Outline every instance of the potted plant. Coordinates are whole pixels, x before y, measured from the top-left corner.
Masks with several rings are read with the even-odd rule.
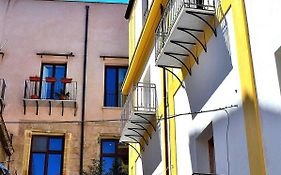
[[[69,98],[70,94],[69,92],[65,92],[65,90],[61,89],[60,92],[56,92],[55,94],[59,99],[60,100],[67,100]]]
[[[29,97],[32,99],[39,99],[39,96],[34,94]]]
[[[61,78],[61,82],[66,84],[67,83],[71,83],[72,82],[72,78],[68,78],[64,77],[66,78]]]
[[[38,76],[30,76],[29,79],[31,81],[40,81],[41,78]]]
[[[51,82],[52,83],[56,81],[56,78],[54,77],[47,77],[45,78],[46,82]]]

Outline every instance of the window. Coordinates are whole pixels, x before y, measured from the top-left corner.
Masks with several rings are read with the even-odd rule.
[[[214,173],[216,172],[215,169],[216,165],[215,164],[215,157],[214,142],[213,137],[211,137],[208,141],[208,145],[209,157],[209,161],[210,173]]]
[[[119,145],[118,140],[110,139],[105,139],[101,140],[101,159],[103,171],[104,174],[112,174],[127,175],[128,173],[128,147],[122,144],[120,144]]]
[[[201,133],[197,138],[196,149],[196,155],[198,172],[201,173],[215,173],[216,171],[215,151],[214,139],[213,134],[213,127],[211,122]]]
[[[105,87],[104,102],[104,106],[113,107],[120,107],[122,106],[122,102],[121,87],[127,72],[127,67],[110,66],[106,66],[105,69]]]
[[[62,83],[60,81],[61,78],[66,77],[66,64],[42,64],[41,72],[41,76],[43,80],[46,80],[47,77],[53,77],[57,80],[55,82],[51,82],[45,81],[41,83],[41,98],[46,99],[56,99],[60,98],[55,94],[59,94],[63,92],[61,91],[65,91],[65,85]]]
[[[31,149],[29,167],[30,165],[29,171],[29,175],[62,175],[63,156],[64,146],[64,137],[62,136],[33,136],[32,138],[32,142]]]

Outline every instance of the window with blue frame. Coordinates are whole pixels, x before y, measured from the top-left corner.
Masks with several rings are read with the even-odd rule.
[[[59,94],[64,93],[65,89],[65,85],[59,81],[62,79],[60,78],[66,77],[66,64],[48,64],[44,63],[43,65],[42,63],[41,74],[42,80],[45,80],[41,82],[41,98],[44,99],[57,99],[60,97],[55,94]],[[52,77],[56,79],[54,80],[56,81],[52,82],[45,81],[47,77]]]
[[[122,99],[121,91],[121,87],[126,75],[128,67],[126,66],[106,66],[105,69],[105,87],[104,102],[104,106],[111,107],[121,107],[123,102]]]
[[[103,172],[104,175],[127,175],[128,173],[128,148],[126,145],[122,144],[119,143],[119,140],[111,139],[102,139],[101,142],[101,160],[102,164]]]
[[[62,136],[33,136],[32,139],[31,149],[30,156],[30,162],[29,175],[62,175],[63,155],[64,157],[63,151],[64,153],[64,137]]]

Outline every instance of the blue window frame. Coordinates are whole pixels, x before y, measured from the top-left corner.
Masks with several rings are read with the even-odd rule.
[[[121,168],[123,164],[124,165],[128,165],[128,148],[126,145],[120,144],[119,145],[119,141],[114,139],[102,139],[101,142],[101,160],[102,164],[103,172],[104,175],[112,174],[125,175],[127,174],[127,171],[123,171],[125,170]]]
[[[62,93],[60,92],[65,90],[65,86],[61,81],[60,82],[61,78],[66,77],[66,64],[48,64],[44,63],[43,65],[42,63],[41,74],[42,80],[45,80],[47,76],[48,77],[53,77],[57,80],[54,82],[42,82],[41,85],[41,98],[44,99],[58,99],[59,97],[55,95]]]
[[[126,75],[128,67],[122,66],[106,66],[105,69],[105,85],[104,102],[104,106],[113,107],[120,107],[122,106],[122,102],[121,87]]]
[[[29,175],[62,175],[62,171],[64,146],[64,137],[62,136],[33,136],[32,139],[31,151],[30,158],[30,162]]]

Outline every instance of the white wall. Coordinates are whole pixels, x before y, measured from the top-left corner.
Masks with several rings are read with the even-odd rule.
[[[241,106],[241,95],[239,78],[232,18],[231,9],[226,16],[226,20],[222,22],[218,30],[218,36],[211,38],[207,45],[208,53],[202,53],[199,58],[199,65],[194,65],[192,69],[192,76],[186,77],[185,82],[186,89],[180,89],[175,96],[175,114],[193,111],[207,110],[221,108],[232,105],[239,105],[239,108],[228,109],[215,112],[211,112],[194,115],[187,115],[176,118],[177,157],[178,165],[178,174],[184,174],[194,172],[208,173],[209,168],[208,162],[202,162],[201,158],[205,156],[202,149],[204,149],[199,147],[198,138],[208,125],[212,122],[213,134],[215,150],[216,166],[216,173],[221,174],[227,174],[230,170],[229,174],[249,174],[249,169],[247,151],[247,146],[245,134],[243,114]],[[192,164],[188,161],[192,160]]]
[[[179,175],[182,174],[192,174],[192,168],[190,152],[188,148],[190,147],[190,140],[189,136],[190,130],[192,127],[192,117],[189,115],[183,115],[180,117],[176,118],[176,136],[177,140],[176,141],[177,157],[177,161],[178,163],[182,163],[184,165],[178,165],[177,169]],[[190,112],[189,102],[187,96],[186,91],[182,88],[180,88],[176,94],[174,98],[175,102],[175,113],[177,114]],[[196,159],[193,160],[196,161]]]
[[[136,161],[136,175],[159,175],[163,173],[162,153],[161,143],[161,128],[160,123],[158,123],[156,129],[157,129],[155,133],[154,131],[151,136],[151,139],[147,140],[149,144],[144,146],[144,150],[141,154],[141,158],[140,156]]]
[[[281,168],[280,164],[281,158],[281,151],[279,147],[281,142],[278,136],[281,126],[280,116],[281,112],[281,108],[280,85],[278,81],[278,76],[276,66],[276,62],[280,62],[281,59],[280,54],[280,50],[276,52],[281,45],[281,25],[280,21],[281,11],[280,12],[281,1],[277,0],[265,1],[258,0],[260,1],[245,1],[251,48],[253,62],[256,87],[262,125],[263,140],[267,174],[280,174]],[[280,72],[281,67],[279,67]]]
[[[135,9],[135,14],[136,12],[135,17],[135,44],[137,45],[140,35],[142,31],[143,26],[142,23],[143,25],[142,9],[142,0],[136,0]]]
[[[149,74],[150,83],[154,83],[156,86],[156,91],[157,103],[159,106],[160,102],[161,104],[162,98],[160,98],[162,95],[162,79],[160,77],[162,76],[160,76],[162,72],[162,68],[156,67],[155,64],[155,50],[154,48],[151,52],[150,56],[147,63],[142,75],[141,79],[140,77],[140,82],[146,82],[146,76]]]
[[[157,169],[160,165],[161,166],[162,159],[161,142],[161,128],[159,124],[158,124],[156,132],[155,131],[152,135],[152,138],[150,139],[148,144],[145,148],[144,153],[143,151],[142,157],[143,171],[144,175],[148,175],[149,174],[154,175],[152,174],[157,174]]]
[[[141,158],[139,157],[136,161],[136,175],[143,175],[143,167]]]

